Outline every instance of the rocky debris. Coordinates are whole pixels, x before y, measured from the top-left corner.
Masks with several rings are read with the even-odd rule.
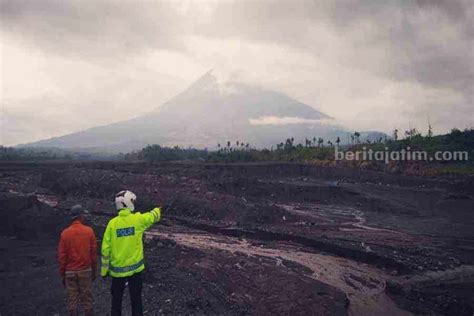
[[[156,206],[163,206],[162,228],[172,235],[183,230],[214,235],[230,235],[256,245],[263,250],[287,245],[355,260],[360,264],[379,268],[395,279],[402,279],[434,271],[443,272],[467,264],[474,264],[472,224],[472,183],[464,179],[429,180],[382,174],[372,171],[278,163],[238,164],[135,164],[106,162],[83,164],[41,164],[16,166],[12,170],[0,165],[0,200],[6,220],[0,223],[2,234],[18,237],[30,243],[37,240],[56,240],[60,230],[68,223],[68,207],[79,202],[91,211],[87,218],[100,235],[109,218],[116,214],[112,201],[115,193],[125,188],[138,194],[137,210],[145,211]],[[291,261],[249,258],[242,253],[229,254],[219,251],[198,252],[180,247],[173,240],[146,240],[148,266],[152,270],[145,276],[148,314],[192,314],[307,313],[312,308],[336,315],[342,298],[336,293],[324,290],[319,293],[308,289],[321,286],[306,279],[308,272],[296,267]],[[460,282],[450,287],[449,294],[437,293],[435,285],[406,287],[402,284],[394,298],[405,308],[425,313],[453,311],[453,302],[472,304],[464,298],[473,284]],[[27,249],[32,257],[24,262],[23,271],[51,271],[55,269],[48,257],[32,249]],[[369,288],[376,283],[349,275],[341,282]],[[299,213],[283,208],[281,205],[299,204]],[[9,273],[6,268],[13,264],[9,257],[3,273],[0,264],[0,275]],[[41,289],[44,281],[32,284],[32,290]],[[396,293],[397,285],[390,283],[387,287]],[[293,293],[307,293],[307,297],[294,297]],[[275,288],[286,290],[282,295],[276,293]],[[55,314],[55,310],[41,310],[47,314]],[[397,298],[408,298],[407,305]],[[105,314],[108,307],[104,307],[101,314]],[[109,290],[102,286],[103,294]],[[284,304],[295,307],[290,310]]]
[[[35,267],[39,267],[44,266],[46,262],[45,258],[37,256],[29,256],[30,260],[31,258],[32,266]]]
[[[46,235],[52,236],[57,234],[66,226],[68,219],[62,211],[39,201],[36,195],[23,194],[17,193],[0,193],[0,201],[2,206],[0,210],[2,213],[2,220],[0,224],[2,235],[13,236],[23,239],[34,239]]]
[[[464,268],[462,267],[444,272],[430,273],[423,276],[418,276],[405,280],[392,280],[387,282],[386,287],[386,292],[392,296],[399,305],[417,314],[425,314],[460,315],[471,316],[474,312],[474,271],[471,265]]]
[[[163,248],[155,251],[151,247],[150,252],[154,255],[154,260],[150,262],[148,273],[152,273],[160,284],[180,284],[184,278],[188,288],[186,298],[167,295],[162,296],[165,304],[173,304],[175,312],[179,301],[183,302],[188,311],[194,310],[209,313],[249,313],[265,314],[270,313],[283,314],[290,310],[298,314],[306,310],[323,314],[344,315],[346,311],[346,299],[344,294],[334,289],[295,273],[282,265],[277,265],[268,258],[250,257],[244,254],[235,254],[229,257],[227,252],[218,252],[211,250],[204,252],[179,246],[174,250],[170,248]],[[169,261],[176,262],[176,265],[167,265]],[[219,307],[221,301],[225,306]],[[199,293],[198,299],[194,293]],[[164,291],[170,289],[165,286]],[[172,285],[173,288],[180,285]],[[164,312],[166,307],[162,307]]]

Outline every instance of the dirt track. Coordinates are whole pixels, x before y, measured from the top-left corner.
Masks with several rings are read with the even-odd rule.
[[[115,213],[111,202],[115,193],[125,188],[134,191],[139,197],[138,209],[145,210],[156,205],[163,205],[164,221],[148,234],[146,247],[147,271],[144,295],[148,314],[248,314],[389,315],[423,314],[472,315],[474,306],[474,231],[474,183],[472,178],[421,179],[344,169],[273,163],[223,165],[219,164],[173,163],[156,165],[117,163],[89,163],[79,164],[0,164],[0,199],[3,213],[1,250],[4,254],[0,268],[0,279],[3,285],[0,311],[1,315],[48,315],[64,313],[63,291],[58,278],[54,255],[59,231],[66,225],[68,207],[81,202],[90,211],[89,220],[100,238],[105,223]],[[102,315],[107,313],[109,303],[108,282],[96,281],[96,310]]]

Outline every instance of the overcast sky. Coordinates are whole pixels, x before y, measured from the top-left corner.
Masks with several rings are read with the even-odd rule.
[[[146,1],[85,1],[1,0],[0,28],[1,54],[0,94],[1,108],[1,144],[10,145],[61,135],[91,127],[136,117],[154,109],[212,68],[222,81],[229,78],[281,91],[333,117],[346,127],[356,130],[376,130],[389,132],[395,128],[403,130],[411,126],[426,132],[428,116],[436,133],[446,132],[453,127],[474,127],[474,0],[327,1],[179,1],[168,2]]]

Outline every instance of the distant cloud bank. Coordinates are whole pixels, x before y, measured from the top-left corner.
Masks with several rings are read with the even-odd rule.
[[[327,125],[331,125],[335,123],[333,119],[308,119],[297,117],[288,117],[266,116],[255,118],[248,119],[251,125],[278,125],[301,124],[312,124]]]

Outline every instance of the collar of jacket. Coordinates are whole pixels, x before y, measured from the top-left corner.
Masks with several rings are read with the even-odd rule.
[[[80,220],[78,219],[76,219],[72,221],[71,225],[73,225],[82,224]]]
[[[123,208],[125,209],[121,209],[118,214],[120,216],[126,216],[131,214],[131,210],[127,208]]]

